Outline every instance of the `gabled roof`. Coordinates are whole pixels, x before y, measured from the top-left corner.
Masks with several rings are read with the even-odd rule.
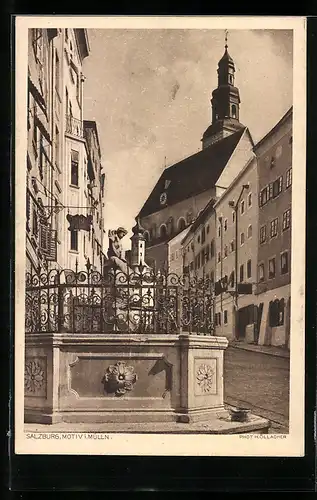
[[[207,190],[214,186],[221,173],[229,160],[245,130],[245,127],[231,135],[209,146],[203,150],[165,169],[139,213],[140,218],[146,216],[182,201]],[[167,194],[167,202],[164,206],[160,205],[160,194],[165,191]],[[167,189],[165,189],[166,181],[169,181]]]

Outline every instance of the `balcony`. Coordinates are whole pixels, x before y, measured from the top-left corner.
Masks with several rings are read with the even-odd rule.
[[[77,137],[83,138],[83,123],[82,121],[75,118],[71,115],[66,115],[66,133],[74,136]]]

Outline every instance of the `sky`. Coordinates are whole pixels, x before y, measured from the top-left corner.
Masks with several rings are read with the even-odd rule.
[[[217,87],[217,68],[224,51],[224,31],[195,29],[151,29],[147,30],[89,29],[88,35],[91,52],[84,62],[83,71],[86,78],[84,90],[84,118],[97,121],[102,158],[102,163],[106,178],[104,217],[106,230],[120,226],[126,227],[129,232],[123,243],[125,249],[130,247],[131,228],[135,223],[135,216],[142,207],[164,168],[200,150],[202,133],[211,124],[211,109],[210,102],[212,90]],[[240,121],[248,127],[255,142],[262,138],[286,112],[292,104],[293,70],[293,41],[292,30],[231,30],[228,35],[228,51],[235,63],[235,84],[240,90]]]

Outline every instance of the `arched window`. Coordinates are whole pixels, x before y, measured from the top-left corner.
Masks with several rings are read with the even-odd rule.
[[[150,241],[150,236],[149,231],[146,230],[144,233],[144,237],[147,243]]]
[[[232,114],[232,118],[237,118],[237,109],[236,105],[233,104],[231,108]]]
[[[186,227],[186,223],[185,219],[181,217],[178,221],[178,231],[183,231]]]
[[[165,224],[163,224],[160,226],[159,237],[163,239],[167,237],[167,228]]]

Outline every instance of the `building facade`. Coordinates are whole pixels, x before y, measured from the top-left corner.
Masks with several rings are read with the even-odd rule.
[[[98,244],[102,245],[100,230],[97,230],[102,207],[102,202],[97,209],[91,205],[94,200],[86,196],[89,179],[90,158],[94,147],[88,140],[84,130],[83,89],[84,85],[83,66],[84,59],[89,55],[89,44],[86,29],[30,29],[28,44],[28,118],[27,123],[28,133],[27,156],[26,197],[26,270],[34,272],[41,269],[60,268],[74,269],[76,264],[81,268],[87,263],[88,256],[92,264],[94,256],[93,239],[89,242],[89,235],[92,230],[98,235]],[[97,228],[94,220],[98,217]],[[98,170],[98,183],[101,178]],[[96,196],[99,202],[100,193]]]
[[[167,269],[168,273],[175,274],[178,276],[182,276],[184,272],[185,254],[183,244],[183,240],[186,236],[191,227],[189,226],[168,241],[168,267]]]
[[[216,334],[225,336],[230,339],[257,343],[256,315],[255,311],[256,305],[255,287],[256,281],[257,258],[258,204],[258,185],[257,162],[254,155],[215,204],[216,244],[215,249],[216,271],[215,281],[216,283],[215,320]]]
[[[211,199],[203,211],[190,228],[182,242],[184,255],[184,274],[188,275],[192,278],[195,277],[209,279],[212,284],[214,284],[215,276],[215,239],[216,235],[215,228],[215,212],[214,207],[215,199]]]
[[[263,344],[289,347],[290,323],[290,306],[291,294],[290,290],[291,272],[291,232],[292,174],[292,107],[264,138],[255,146],[255,152],[258,158],[259,178],[259,214],[257,284],[258,303],[261,307],[259,342]]]

